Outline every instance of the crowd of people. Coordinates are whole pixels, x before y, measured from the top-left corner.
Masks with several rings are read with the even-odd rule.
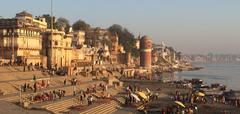
[[[147,102],[156,101],[159,99],[159,93],[150,91],[149,89],[145,92],[148,99],[147,101],[142,99],[143,98],[139,97],[141,101],[139,103],[138,99],[131,94],[134,93],[137,91],[143,92],[142,91],[144,90],[139,87],[134,85],[135,86],[127,86],[126,88],[126,92],[127,94],[125,98],[125,105],[128,106],[138,106],[143,105],[145,108],[144,111],[148,110],[149,108],[145,107],[148,106],[146,104]],[[198,109],[196,105],[192,105],[184,107],[184,108],[176,104],[175,105],[169,106],[164,107],[160,109],[161,113],[164,114],[169,114],[182,113],[193,114],[193,113],[198,111]],[[185,94],[180,93],[180,91],[176,91],[171,97],[172,100],[175,101],[179,101],[183,103],[190,103],[193,99],[194,101],[192,102],[199,102],[204,99],[200,98],[202,97],[197,97],[192,94],[192,92]]]
[[[74,92],[76,97],[77,95],[78,97],[78,99],[80,103],[84,101],[85,100],[87,100],[88,105],[91,105],[92,104],[94,100],[93,96],[96,95],[94,96],[98,98],[100,97],[95,96],[97,95],[95,94],[100,93],[102,94],[107,91],[108,87],[107,84],[100,83],[99,85],[95,84],[94,84],[91,86],[87,87],[85,91],[83,90],[81,90],[77,91],[77,90]],[[101,98],[105,98],[107,97],[102,97],[104,96],[104,94]]]
[[[148,91],[146,95],[148,99],[149,100],[144,99],[140,97],[136,98],[135,96],[136,95],[137,97],[139,95],[137,95],[134,93],[138,92],[144,92],[142,91],[144,90],[139,87],[135,85],[134,86],[128,85],[130,86],[127,86],[125,90],[127,95],[125,97],[125,105],[128,106],[132,106],[130,105],[135,106],[136,106],[143,103],[147,103],[149,101],[153,101],[158,99],[159,95],[160,94],[156,93],[150,92],[150,90]],[[135,94],[135,95],[132,95],[134,94]]]
[[[35,79],[33,83],[25,83],[21,85],[21,91],[23,92],[32,91],[37,92],[37,90],[46,88],[50,86],[50,80],[45,80],[37,81]]]
[[[67,91],[63,90],[59,89],[60,90],[56,90],[45,92],[40,93],[36,94],[30,94],[28,97],[24,98],[26,101],[30,101],[31,103],[42,102],[49,101],[53,101],[57,99],[60,99],[65,96],[66,92]]]
[[[128,94],[125,98],[125,106],[129,106],[138,105],[138,102],[132,95]]]
[[[181,107],[173,105],[171,106],[167,106],[163,108],[162,108],[160,112],[162,113],[160,114],[193,114],[198,112],[198,107],[195,105],[188,106],[184,108],[179,108]]]
[[[227,104],[232,105],[238,107],[240,106],[240,99],[237,100],[227,99],[226,96],[222,95],[211,95],[203,96],[199,96],[195,94],[197,92],[191,91],[190,91],[186,94],[182,94],[178,91],[176,91],[175,95],[171,96],[171,99],[175,101],[180,101],[184,103],[188,103],[192,104],[197,103],[214,103]]]
[[[32,82],[22,84],[20,89],[21,89],[22,92],[35,92],[33,93],[28,95],[28,96],[22,99],[25,101],[29,101],[33,103],[38,102],[53,101],[57,99],[60,99],[65,96],[66,92],[66,91],[62,89],[50,91],[46,92],[36,93],[37,91],[48,87],[50,86],[50,81],[48,80],[40,80],[35,76],[33,76]],[[69,80],[65,79],[64,78],[63,85],[66,86],[69,81],[71,86],[72,84],[73,88],[73,94],[74,96],[78,96],[80,102],[81,101],[87,100],[88,101],[88,105],[91,105],[93,102],[93,94],[96,94],[99,90],[100,92],[101,93],[106,92],[108,89],[108,85],[106,84],[101,83],[99,84],[94,84],[86,88],[86,90],[77,90],[77,86],[76,86],[78,82],[77,78],[73,78]]]

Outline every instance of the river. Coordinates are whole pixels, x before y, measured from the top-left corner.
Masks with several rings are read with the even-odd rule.
[[[175,73],[175,78],[182,79],[187,79],[198,78],[204,80],[204,81],[206,84],[215,83],[220,83],[226,85],[228,89],[240,90],[240,64],[228,63],[227,64],[221,63],[200,63],[196,63],[193,65],[204,67],[204,69],[193,71],[187,71],[179,72]]]

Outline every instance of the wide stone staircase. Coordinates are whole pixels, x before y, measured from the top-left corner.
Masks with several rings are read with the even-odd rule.
[[[115,97],[115,99],[108,102],[99,104],[99,105],[83,111],[79,112],[81,114],[110,114],[118,110],[118,108],[121,108],[121,104],[123,104],[125,100],[124,99],[123,97],[119,96]],[[60,114],[69,112],[71,110],[70,107],[79,106],[81,104],[85,105],[87,104],[86,102],[88,101],[82,102],[80,103],[76,97],[75,98],[71,98],[57,102],[49,104],[43,106],[41,107],[55,114]],[[113,88],[109,88],[107,92],[111,94],[116,94],[117,90]]]
[[[46,105],[42,106],[42,108],[44,108],[49,111],[55,114],[59,114],[68,112],[69,111],[71,110],[69,109],[71,106],[75,106],[78,105],[78,102],[76,102],[76,98],[71,98],[66,100],[65,100],[54,103],[53,103]]]

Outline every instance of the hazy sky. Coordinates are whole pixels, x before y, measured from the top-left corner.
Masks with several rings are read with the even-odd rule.
[[[240,0],[53,0],[53,7],[54,15],[58,17],[65,17],[72,23],[79,19],[85,20],[85,21],[93,26],[106,28],[114,24],[119,24],[127,28],[136,35],[140,34],[151,36],[155,43],[163,41],[181,51],[184,53],[206,53],[210,52],[221,53],[233,53],[240,54]],[[6,0],[1,2],[0,7],[0,16],[9,18],[14,17],[16,13],[25,10],[36,16],[44,14],[50,13],[50,0]]]

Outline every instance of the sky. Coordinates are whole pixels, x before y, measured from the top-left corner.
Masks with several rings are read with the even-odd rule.
[[[187,54],[204,54],[212,52],[212,53],[225,54],[240,54],[240,0],[53,0],[53,12],[54,16],[67,18],[72,24],[79,19],[82,19],[94,27],[98,27],[107,28],[113,24],[119,24],[126,28],[137,36],[140,34],[150,36],[153,40],[154,43],[159,43],[163,41],[168,45],[173,47],[177,50]],[[16,13],[26,10],[36,16],[44,14],[50,14],[50,0],[6,0],[1,2],[0,7],[0,16],[6,18],[10,18],[14,17]]]

